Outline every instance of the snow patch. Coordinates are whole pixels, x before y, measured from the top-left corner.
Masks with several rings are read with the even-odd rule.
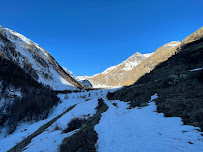
[[[154,54],[155,53],[150,53],[146,54],[143,54],[143,56],[147,58]]]
[[[198,68],[190,70],[191,72],[194,71],[199,71],[203,69],[203,68]]]
[[[126,109],[129,107],[128,103],[116,100],[112,101],[105,100],[109,108],[107,112],[103,113],[100,121],[95,127],[95,130],[98,134],[98,139],[97,143],[98,151],[101,152],[107,151],[110,152],[121,152],[125,151],[132,152],[162,152],[181,151],[188,152],[195,151],[199,152],[203,151],[203,137],[201,136],[201,132],[196,131],[197,127],[183,125],[181,118],[175,117],[164,117],[163,113],[156,113],[156,105],[154,102],[150,102],[148,106],[142,108]],[[158,96],[157,95],[152,96],[150,101],[153,101]],[[112,105],[113,101],[117,103],[117,107]]]
[[[181,42],[177,41],[172,41],[169,43],[167,43],[163,46],[168,47],[173,47],[177,46],[181,44]]]

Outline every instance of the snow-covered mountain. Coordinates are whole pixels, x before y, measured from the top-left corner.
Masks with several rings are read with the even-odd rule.
[[[87,75],[83,76],[77,76],[77,79],[82,80],[88,79],[90,76],[85,76]]]
[[[73,72],[64,67],[62,68],[73,78],[85,86],[90,87],[88,88],[92,88],[92,85],[90,81],[85,78],[87,78],[89,77],[83,76],[80,77],[79,75],[78,77],[73,74]]]
[[[157,65],[161,62],[165,61],[166,60],[175,53],[176,49],[180,43],[179,41],[173,41],[169,43],[168,43],[157,49],[154,53],[142,54],[138,52],[129,57],[128,59],[117,65],[108,68],[103,72],[89,77],[85,77],[87,79],[93,84],[93,87],[97,88],[120,87],[118,86],[130,85],[132,84],[142,76],[147,73],[151,71]],[[82,78],[84,78],[83,77],[79,77]]]
[[[21,99],[14,96],[16,100],[10,110],[5,118],[0,112],[0,151],[19,152],[40,152],[44,151],[49,152],[95,151],[102,152],[120,152],[127,151],[132,152],[137,151],[141,152],[145,151],[154,152],[203,152],[203,138],[202,134],[203,128],[202,110],[203,106],[202,102],[203,94],[203,78],[203,62],[202,58],[203,54],[203,27],[181,42],[171,42],[157,49],[152,55],[142,55],[146,57],[138,64],[134,62],[134,57],[141,56],[139,53],[125,62],[119,69],[127,75],[129,80],[133,81],[140,76],[144,76],[133,85],[119,89],[94,89],[86,91],[65,93],[58,94],[58,99],[54,98],[55,91],[50,94],[50,89],[43,91],[44,85],[37,92],[35,87],[29,96]],[[15,77],[16,73],[22,75],[31,82],[25,73],[15,64],[6,69],[8,62],[0,59],[0,73],[5,79],[8,69],[17,70],[10,74]],[[16,129],[8,135],[5,128],[9,125],[12,126],[17,120]],[[118,70],[115,66],[104,71],[103,76],[107,75]],[[6,120],[14,120],[6,126],[1,124],[2,117]],[[65,72],[73,78],[76,79],[71,72],[64,68]],[[40,117],[37,121],[32,120],[37,113]],[[57,103],[48,108],[55,99]],[[42,117],[45,111],[41,108],[47,109],[44,117]],[[17,119],[22,115],[25,119]],[[29,85],[27,90],[32,90]],[[35,80],[33,87],[37,85]],[[24,97],[27,92],[25,88]],[[0,87],[4,83],[0,82]],[[89,77],[80,77],[80,79],[85,78]],[[9,83],[14,81],[7,80]],[[8,44],[6,48],[10,48]],[[9,92],[13,92],[12,88]],[[29,102],[30,100],[37,102]],[[40,109],[43,113],[39,113]],[[136,77],[130,77],[136,75]]]
[[[77,78],[72,71],[68,70],[66,67],[62,67],[65,71],[66,72],[72,77],[72,78],[77,79]]]
[[[37,44],[24,36],[16,32],[6,28],[0,26],[0,57],[7,59],[13,62],[19,66],[34,79],[43,84],[48,85],[54,89],[55,90],[74,90],[80,88],[84,88],[84,86],[69,75],[69,73],[65,72],[63,69],[51,55]]]
[[[126,74],[134,68],[139,64],[145,59],[152,55],[154,53],[142,54],[138,52],[137,52],[131,56],[126,60],[119,64],[114,66],[112,66],[108,68],[104,71],[102,73],[96,74],[92,76],[88,77],[89,76],[80,76],[77,78],[82,79],[86,79],[90,81],[93,85],[93,87],[98,88],[103,87],[105,88],[110,87],[114,87],[121,86],[123,81],[127,79]]]

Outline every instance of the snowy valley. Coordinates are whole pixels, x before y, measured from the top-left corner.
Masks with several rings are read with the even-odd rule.
[[[18,33],[0,26],[0,140],[0,152],[66,152],[86,152],[90,151],[109,152],[122,152],[126,151],[131,152],[203,152],[203,112],[202,95],[203,85],[202,81],[203,63],[202,57],[203,53],[203,27],[198,30],[186,38],[181,42],[177,41],[173,41],[162,46],[153,53],[146,54],[136,53],[118,65],[107,68],[104,72],[91,76],[80,76],[76,77],[73,73],[64,67],[58,64],[56,60],[46,51],[37,44]]]
[[[9,151],[23,151],[27,152],[42,151],[52,152],[59,151],[63,144],[63,140],[72,136],[82,130],[85,125],[85,122],[81,128],[76,128],[70,132],[64,133],[64,130],[67,128],[71,121],[77,118],[84,119],[88,119],[92,117],[96,114],[98,103],[98,99],[102,98],[104,103],[108,106],[108,110],[102,113],[99,123],[94,126],[94,129],[98,135],[98,139],[95,145],[91,150],[116,152],[114,151],[149,151],[156,152],[169,151],[167,152],[176,151],[197,151],[199,152],[203,150],[203,138],[197,127],[188,126],[183,124],[180,118],[176,117],[169,118],[165,118],[163,113],[156,113],[156,107],[154,100],[159,97],[157,94],[153,95],[147,107],[129,109],[129,103],[117,100],[108,100],[106,97],[107,92],[116,90],[96,90],[98,91],[93,91],[78,93],[73,93],[66,95],[63,94],[59,95],[62,101],[57,107],[55,107],[49,117],[36,123],[24,123],[18,126],[14,133],[5,137],[1,132],[0,147],[0,151],[6,151],[12,149]],[[63,113],[63,115],[52,123],[51,123],[37,135],[30,139],[28,143],[23,140],[25,140],[34,134],[42,126],[46,124]],[[83,151],[87,150],[85,145],[81,145],[81,150]],[[74,151],[74,144],[69,146],[69,150]],[[89,144],[87,139],[83,139],[84,144]],[[71,106],[75,107],[65,113]],[[16,145],[19,141],[21,144]],[[14,145],[15,147],[11,149]],[[21,142],[24,141],[24,144]]]

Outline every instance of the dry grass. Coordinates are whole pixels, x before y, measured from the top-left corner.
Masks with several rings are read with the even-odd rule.
[[[162,112],[168,117],[181,117],[184,123],[184,124],[196,126],[200,127],[203,132],[203,101],[203,79],[202,81],[203,74],[203,70],[190,72],[192,71],[189,70],[198,68],[203,67],[203,38],[197,41],[194,41],[181,47],[178,54],[170,58],[165,62],[159,65],[151,72],[147,74],[142,77],[133,85],[119,90],[114,93],[110,93],[106,96],[110,99],[113,99],[125,101],[131,101],[131,107],[140,106],[144,102],[149,101],[151,96],[155,93],[157,93],[158,97],[155,101],[157,105],[157,111]]]

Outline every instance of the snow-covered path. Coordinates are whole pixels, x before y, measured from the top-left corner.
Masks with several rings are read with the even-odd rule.
[[[127,102],[114,100],[110,101],[105,98],[108,91],[115,91],[113,90],[94,90],[94,91],[69,94],[67,99],[64,95],[59,95],[62,101],[57,107],[55,107],[51,115],[47,119],[31,124],[20,124],[14,133],[5,137],[6,138],[0,137],[0,151],[7,151],[36,130],[41,126],[49,121],[63,112],[69,107],[75,104],[77,104],[72,110],[66,113],[61,117],[42,133],[32,139],[31,143],[25,147],[24,151],[31,152],[36,151],[57,152],[64,138],[71,137],[77,130],[67,133],[61,133],[67,126],[71,119],[78,117],[83,118],[87,116],[92,116],[96,111],[95,107],[98,105],[98,98],[103,98],[109,109],[103,113],[99,122],[94,128],[98,135],[98,140],[96,146],[99,152],[156,152],[203,152],[203,137],[200,132],[197,131],[198,127],[183,125],[181,118],[175,117],[164,117],[162,113],[156,113],[156,106],[152,99],[157,98],[157,95],[152,96],[151,101],[147,107],[128,109],[129,106]],[[61,130],[55,130],[57,125]]]
[[[20,124],[17,127],[13,134],[12,134],[5,136],[6,134],[6,128],[3,128],[0,132],[0,152],[4,152],[7,151],[13,147],[27,137],[32,134],[42,126],[50,121],[62,113],[66,111],[69,107],[74,105],[75,104],[79,104],[69,113],[68,114],[69,116],[66,115],[60,119],[55,123],[54,124],[58,123],[62,129],[65,127],[70,119],[77,116],[80,117],[79,115],[92,114],[90,113],[94,114],[95,110],[94,109],[97,105],[98,104],[97,100],[101,95],[102,97],[102,92],[99,90],[94,90],[96,91],[74,93],[68,94],[68,98],[66,100],[64,94],[60,94],[59,96],[62,102],[55,107],[54,108],[50,115],[47,119],[36,122],[28,122]],[[50,141],[52,141],[52,138],[57,133],[60,131],[56,131],[56,132],[47,134],[49,133],[46,132],[42,134],[50,137]],[[57,141],[58,142],[53,145],[55,145],[61,141],[66,135],[62,135]],[[87,97],[88,98],[93,99],[89,102],[85,102]],[[39,146],[43,147],[45,146],[42,141],[41,144],[39,142]],[[92,97],[88,97],[90,92]],[[34,141],[35,142],[37,141],[37,137]],[[53,139],[54,143],[56,139]],[[51,146],[54,148],[57,146]],[[64,121],[59,121],[62,120]]]
[[[97,142],[98,152],[122,152],[126,151],[131,152],[171,152],[178,151],[191,152],[193,151],[198,152],[203,152],[203,138],[200,132],[197,131],[195,127],[183,125],[181,119],[177,117],[171,117],[169,118],[163,117],[163,114],[154,112],[156,110],[156,106],[154,102],[152,102],[146,107],[140,109],[136,108],[132,109],[125,109],[128,107],[127,103],[120,101],[111,101],[105,100],[105,101],[109,107],[108,111],[102,114],[102,117],[98,125],[95,126],[95,129],[98,134],[99,138]],[[117,107],[112,105],[113,102],[117,103]],[[151,97],[155,98],[156,96]]]

